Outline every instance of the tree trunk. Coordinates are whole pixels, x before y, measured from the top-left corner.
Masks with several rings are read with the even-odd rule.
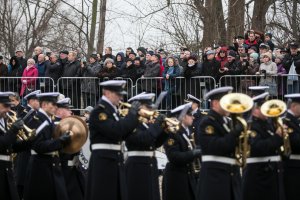
[[[101,0],[100,3],[100,13],[99,24],[98,37],[97,48],[97,52],[101,54],[103,53],[104,43],[105,27],[106,10],[106,4],[107,0]]]
[[[227,44],[230,45],[232,44],[232,40],[235,36],[244,34],[244,28],[245,8],[245,0],[229,0],[228,11],[228,16],[227,35]]]
[[[224,18],[222,2],[221,0],[206,0],[205,5],[207,12],[208,13],[202,13],[201,16],[203,16],[203,23],[204,27],[203,32],[203,37],[202,41],[203,45],[204,48],[210,46],[211,46],[216,43],[220,44],[225,42],[226,38],[226,31]]]
[[[255,0],[254,4],[252,22],[252,29],[255,30],[264,32],[265,31],[266,23],[266,14],[268,10],[272,3],[274,3],[274,0]]]
[[[298,32],[297,16],[297,12],[298,0],[293,0],[292,15],[292,22],[291,26],[293,35],[293,39],[294,37],[295,39],[299,37]]]
[[[97,8],[98,0],[93,0],[92,9],[92,17],[90,33],[90,37],[88,45],[88,55],[92,54],[94,50],[95,31],[96,27],[97,15]]]

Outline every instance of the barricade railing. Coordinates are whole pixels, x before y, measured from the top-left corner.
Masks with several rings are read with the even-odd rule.
[[[163,101],[158,109],[161,110],[169,110],[174,108],[185,103],[185,101],[187,94],[191,94],[196,97],[202,100],[206,92],[216,87],[216,82],[213,77],[199,76],[197,77],[193,77],[189,79],[182,77],[178,77],[171,79],[166,79],[162,77],[146,77],[137,79],[136,84],[136,93],[146,92],[155,93],[157,97],[163,91],[169,91],[166,97]],[[207,108],[204,102],[200,108]]]
[[[247,94],[251,96],[251,92],[249,89],[250,86],[269,86],[269,89],[267,90],[270,94],[272,98],[284,100],[284,95],[287,94],[294,93],[298,93],[299,91],[299,75],[295,74],[281,74],[279,75],[226,75],[221,77],[219,81],[219,86],[231,86],[234,88],[234,92],[238,92]]]
[[[83,109],[88,106],[90,106],[94,107],[97,103],[102,94],[102,92],[100,87],[100,83],[109,79],[105,79],[101,80],[99,78],[95,77],[63,77],[58,79],[57,84],[57,91],[66,96],[67,97],[71,98],[72,102],[73,107],[74,106],[73,110],[78,110]],[[125,90],[128,92],[128,98],[130,98],[133,94],[133,83],[131,79],[121,78],[118,77],[114,79],[117,80],[124,80],[127,82]]]
[[[51,92],[55,91],[55,83],[53,79],[49,77],[0,77],[0,90],[1,92],[6,91],[18,92],[23,97],[29,93],[29,92],[37,90],[41,90],[41,92]]]

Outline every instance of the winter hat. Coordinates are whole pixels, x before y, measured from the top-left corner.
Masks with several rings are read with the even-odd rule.
[[[272,38],[272,33],[267,32],[266,34],[265,32],[265,36],[269,36],[271,40]]]
[[[151,56],[154,55],[154,51],[150,50],[148,50],[147,54],[150,54]]]
[[[236,52],[231,50],[229,51],[228,52],[227,58],[228,57],[234,57],[235,59],[236,55]]]
[[[141,51],[145,56],[146,53],[146,49],[144,47],[140,47],[136,50],[139,51]]]
[[[258,57],[259,57],[258,53],[252,53],[251,52],[250,57],[257,61]]]
[[[93,59],[97,60],[97,54],[92,54],[91,53],[90,58],[95,58]]]
[[[110,58],[106,58],[104,62],[104,67],[108,62],[112,62],[110,63],[114,64],[114,60]]]
[[[158,60],[160,60],[161,56],[158,54],[154,54],[152,55],[158,58]]]
[[[262,56],[263,57],[267,56],[271,61],[272,59],[272,54],[268,52],[267,53],[263,53]]]
[[[190,60],[195,60],[193,61],[197,62],[197,57],[193,55],[192,55],[187,59]]]

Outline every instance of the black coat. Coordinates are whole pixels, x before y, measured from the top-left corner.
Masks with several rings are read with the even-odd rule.
[[[186,66],[187,67],[183,68],[183,74],[186,79],[186,94],[191,94],[196,96],[200,96],[199,95],[195,95],[200,91],[200,81],[197,79],[193,79],[192,77],[200,76],[201,74],[201,68],[200,64],[196,63],[194,66],[190,67]]]
[[[300,53],[298,52],[297,54],[292,56],[290,53],[289,53],[285,55],[283,60],[282,63],[288,75],[291,66],[293,63],[294,61],[294,66],[295,64],[297,74],[300,74]]]
[[[213,60],[205,60],[202,65],[202,71],[201,76],[209,76],[213,77],[216,81],[216,83],[218,83],[220,76],[219,70],[221,66],[221,63],[214,58]],[[214,82],[211,80],[206,80],[206,88],[209,90],[214,89]]]
[[[283,161],[284,167],[284,185],[286,200],[295,200],[299,198],[300,194],[300,190],[298,189],[300,186],[300,160],[295,160],[287,159]],[[300,121],[290,113],[287,113],[286,117],[283,119],[285,124],[288,126],[290,133],[289,135],[292,152],[292,154],[296,155],[300,155]]]
[[[195,132],[195,141],[197,146],[200,147],[200,123],[203,118],[203,117],[207,115],[207,113],[202,112],[198,109],[193,115],[194,118],[193,123],[193,129]]]
[[[132,157],[128,157],[125,164],[126,180],[127,184],[128,200],[160,200],[159,183],[159,172],[157,166],[157,162],[156,157],[148,157],[134,156]],[[131,135],[126,138],[126,144],[128,151],[152,151],[154,152],[156,148],[161,146],[164,142],[168,135],[164,133],[162,128],[157,124],[149,124],[145,126],[143,124],[139,124],[135,131]]]
[[[240,169],[237,165],[233,165],[225,164],[217,162],[202,162],[201,170],[200,172],[199,199],[203,199],[216,200],[220,199],[225,200],[241,200],[241,182]],[[229,123],[224,120],[223,116],[222,116],[213,110],[210,110],[208,114],[203,119],[200,123],[200,138],[199,140],[203,155],[209,155],[220,156],[230,158],[234,158],[235,148],[237,144],[237,139],[230,129]]]
[[[55,85],[57,81],[62,75],[63,73],[63,67],[61,63],[62,62],[56,61],[58,62],[53,63],[49,61],[46,61],[46,64],[45,77],[49,77],[53,79]],[[49,80],[46,80],[46,84],[52,84],[51,83],[51,82],[49,83]]]
[[[130,79],[135,83],[135,82],[137,78],[137,72],[135,67],[133,64],[131,65],[127,67],[127,66],[121,69],[121,77],[125,78],[129,78]]]
[[[244,170],[243,177],[243,200],[251,200],[255,199],[260,200],[270,199],[275,200],[280,200],[284,199],[282,195],[283,195],[283,187],[282,170],[281,163],[275,162],[268,162],[264,163],[254,163],[248,164]],[[275,129],[273,125],[268,121],[259,119],[254,117],[252,122],[251,129],[255,133],[252,133],[252,137],[250,138],[251,150],[250,157],[261,157],[279,155],[279,149],[282,144],[283,139],[275,133]]]
[[[110,68],[104,67],[100,70],[97,76],[98,76],[98,79],[99,77],[101,81],[107,79],[113,79],[120,76],[121,74],[121,70],[115,66],[114,66]]]
[[[12,162],[10,161],[4,161],[0,160],[0,189],[1,199],[6,200],[19,200],[19,198],[15,182],[12,166]],[[10,155],[12,152],[12,146],[16,141],[16,134],[12,133],[7,130],[7,126],[6,124],[4,128],[0,123],[0,154],[3,155]]]
[[[112,150],[92,150],[89,164],[86,195],[85,199],[88,200],[102,199],[119,200],[126,199],[126,186],[124,169],[123,156],[122,151]],[[90,131],[90,138],[91,144],[101,143],[114,144],[121,144],[128,134],[132,132],[138,123],[138,116],[132,113],[128,114],[124,119],[120,118],[113,107],[108,103],[102,99],[90,115],[89,127]]]
[[[80,75],[80,69],[81,71],[80,62],[76,60],[72,62],[68,62],[64,67],[63,72],[63,77],[79,77]],[[80,88],[80,81],[77,79],[68,78],[70,79],[66,80],[65,80],[62,82],[64,90],[65,89],[70,89],[75,85],[79,85]]]
[[[164,193],[163,191],[164,200],[196,200],[196,190],[197,186],[196,179],[196,174],[194,174],[192,166],[194,161],[195,157],[193,153],[189,147],[188,143],[184,137],[184,135],[190,139],[186,131],[182,126],[179,131],[175,134],[171,134],[168,140],[164,146],[169,162],[167,163],[163,179],[164,179]],[[192,133],[191,128],[189,133]]]
[[[40,112],[37,112],[32,121],[33,127],[36,129],[45,122],[49,124],[44,127],[36,137],[32,148],[38,155],[31,155],[27,172],[24,193],[24,200],[38,200],[42,199],[47,200],[68,200],[67,192],[65,184],[64,177],[62,172],[60,160],[58,156],[44,155],[47,153],[61,150],[64,147],[59,139],[53,139],[54,123],[49,120],[47,116]]]

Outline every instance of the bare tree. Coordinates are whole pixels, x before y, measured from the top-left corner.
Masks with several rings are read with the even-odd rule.
[[[90,36],[88,46],[88,55],[90,55],[94,50],[94,44],[96,28],[97,18],[97,12],[98,0],[93,0],[92,9],[92,18],[90,32]]]
[[[100,3],[100,16],[99,20],[98,37],[97,48],[97,52],[101,53],[103,52],[104,44],[105,29],[106,23],[105,21],[106,17],[106,10],[107,10],[106,6],[107,0],[101,0]]]
[[[231,44],[230,43],[234,37],[235,36],[239,35],[243,35],[245,30],[244,31],[245,11],[245,0],[229,0],[228,9],[228,16],[227,35],[227,44]]]

